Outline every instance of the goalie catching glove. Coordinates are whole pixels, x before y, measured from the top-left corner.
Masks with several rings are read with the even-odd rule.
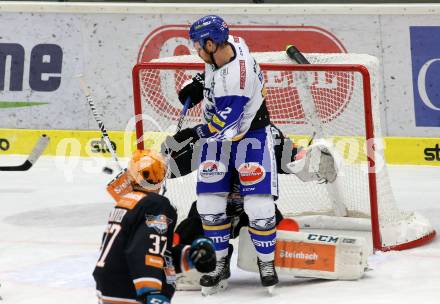
[[[286,165],[289,171],[297,176],[301,180],[304,182],[313,181],[318,181],[324,183],[331,183],[335,181],[337,177],[337,166],[333,155],[328,143],[322,141],[314,144],[298,152],[298,153],[295,157],[295,161],[291,162]]]
[[[179,101],[184,105],[187,98],[189,97],[191,101],[189,108],[190,109],[202,101],[204,97],[203,95],[204,89],[204,80],[205,76],[204,73],[197,73],[189,82],[185,82],[181,90],[179,91],[178,96]]]

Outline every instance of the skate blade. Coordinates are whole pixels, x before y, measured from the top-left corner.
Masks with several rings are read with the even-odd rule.
[[[268,294],[272,296],[274,293],[275,285],[267,287],[266,287]]]
[[[203,296],[207,296],[215,294],[224,290],[227,288],[228,284],[226,280],[221,280],[217,285],[210,287],[201,286],[201,291]]]

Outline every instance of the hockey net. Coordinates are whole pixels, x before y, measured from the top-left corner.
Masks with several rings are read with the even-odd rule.
[[[372,56],[356,54],[306,54],[312,65],[295,65],[284,52],[253,53],[260,65],[264,75],[267,92],[266,103],[273,123],[300,145],[307,145],[311,135],[330,143],[340,159],[337,180],[331,184],[320,184],[316,182],[303,182],[293,175],[279,175],[280,194],[277,203],[284,216],[298,218],[303,227],[317,226],[322,229],[371,230],[374,249],[379,250],[399,250],[413,247],[426,243],[434,237],[435,232],[428,220],[418,213],[403,211],[398,208],[391,187],[384,156],[380,118],[378,76],[378,59]],[[177,98],[177,93],[184,82],[192,78],[195,73],[203,70],[204,66],[196,56],[177,56],[136,65],[133,70],[134,103],[136,115],[142,114],[142,119],[136,121],[136,132],[138,140],[138,148],[151,147],[158,149],[165,136],[174,133],[182,107]],[[177,207],[180,219],[185,217],[192,202],[196,200],[195,188],[196,173],[168,181],[166,194]],[[201,108],[200,104],[187,112],[184,128],[201,123]],[[341,205],[348,213],[340,214]]]

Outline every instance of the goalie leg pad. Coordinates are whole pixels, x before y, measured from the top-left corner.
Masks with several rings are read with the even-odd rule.
[[[353,236],[333,235],[303,232],[281,231],[277,231],[277,241],[275,255],[275,265],[277,273],[302,277],[318,278],[336,280],[356,280],[362,277],[367,267],[367,262],[368,252],[365,238]],[[259,272],[255,262],[257,258],[254,252],[253,246],[248,233],[244,228],[240,231],[238,258],[238,267],[244,270],[254,272]]]

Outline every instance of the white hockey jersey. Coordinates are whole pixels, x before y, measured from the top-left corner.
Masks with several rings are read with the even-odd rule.
[[[242,38],[229,35],[228,41],[232,46],[236,54],[234,59],[217,70],[213,64],[205,64],[205,97],[202,105],[204,122],[211,138],[218,140],[240,140],[246,133],[249,129],[252,121],[263,102],[265,93],[263,77],[259,66],[255,60],[251,55],[248,47]]]

